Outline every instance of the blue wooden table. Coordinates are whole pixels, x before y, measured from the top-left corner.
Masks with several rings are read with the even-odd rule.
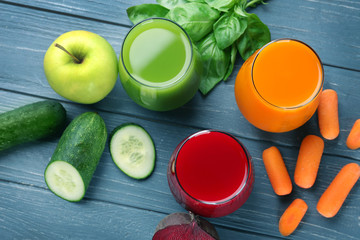
[[[59,100],[67,110],[69,122],[82,112],[97,111],[105,120],[108,132],[121,123],[135,122],[147,129],[154,139],[157,153],[156,166],[152,175],[145,180],[140,181],[129,178],[118,169],[112,161],[107,146],[84,199],[78,203],[71,203],[61,199],[50,192],[45,183],[43,172],[58,142],[56,137],[25,144],[0,152],[0,239],[151,239],[157,224],[162,218],[171,213],[184,211],[171,195],[166,178],[166,168],[172,151],[183,138],[199,130],[211,128],[227,131],[235,135],[245,144],[253,158],[255,170],[255,185],[249,200],[237,211],[225,217],[209,219],[213,223],[222,239],[271,239],[282,238],[278,230],[279,217],[295,197],[305,200],[309,208],[299,227],[289,238],[296,239],[360,239],[360,182],[355,185],[340,211],[334,218],[326,219],[316,211],[317,201],[341,167],[350,162],[360,163],[360,150],[350,150],[346,147],[345,142],[354,121],[360,117],[360,0],[270,0],[268,5],[258,6],[254,11],[270,29],[273,39],[288,37],[304,41],[315,49],[324,63],[325,79],[324,87],[336,90],[339,97],[340,135],[335,141],[325,141],[325,149],[315,185],[311,189],[305,190],[295,186],[290,196],[280,197],[275,195],[270,184],[261,158],[263,150],[273,145],[277,146],[281,152],[292,179],[301,140],[308,134],[320,135],[316,115],[301,128],[287,133],[275,134],[258,130],[247,122],[237,108],[233,92],[236,74],[243,62],[238,59],[229,81],[220,83],[207,97],[197,93],[191,102],[176,110],[168,112],[152,112],[137,105],[126,95],[119,81],[113,90],[104,100],[92,105],[76,104],[57,95],[48,84],[43,71],[43,57],[48,47],[58,36],[67,31],[81,29],[95,32],[108,40],[118,55],[124,37],[132,25],[126,14],[126,8],[143,3],[155,3],[155,0],[112,1],[34,0],[0,1],[0,112],[4,112],[26,104],[46,99]]]

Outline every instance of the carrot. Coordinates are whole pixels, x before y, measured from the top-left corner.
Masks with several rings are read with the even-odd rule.
[[[324,148],[324,141],[320,137],[313,135],[307,135],[303,140],[301,144],[297,161],[294,176],[294,181],[298,186],[306,189],[312,187],[316,179],[322,155]]]
[[[281,217],[279,221],[279,229],[280,233],[284,236],[288,236],[295,231],[305,214],[308,208],[306,202],[301,199],[298,198],[293,201],[285,211]]]
[[[263,160],[266,170],[268,176],[271,184],[274,190],[277,195],[286,195],[291,193],[292,189],[292,183],[289,175],[280,152],[276,147],[273,146],[263,151]]]
[[[336,91],[335,91],[331,89],[327,89],[322,92],[320,99],[319,105],[317,110],[318,112],[318,119],[320,131],[321,135],[326,139],[331,140],[335,139],[339,134],[340,130],[339,129],[338,104],[338,97]]]
[[[354,163],[349,163],[343,167],[322,195],[319,200],[317,206],[317,211],[325,217],[330,218],[336,215],[352,188],[360,177],[360,168],[358,164]]]
[[[354,150],[358,148],[360,148],[360,119],[356,120],[349,134],[347,139],[346,144],[348,148]]]

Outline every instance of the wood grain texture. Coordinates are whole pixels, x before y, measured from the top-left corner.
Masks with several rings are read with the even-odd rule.
[[[336,0],[290,0],[286,1],[278,0],[269,0],[267,4],[248,11],[258,14],[261,20],[269,26],[273,39],[287,37],[298,39],[306,42],[316,50],[325,64],[360,70],[360,41],[358,36],[360,19],[360,1]],[[46,9],[80,18],[102,21],[116,25],[130,26],[133,24],[127,19],[126,9],[131,6],[138,5],[144,3],[156,3],[156,0],[137,0],[127,1],[123,0],[111,1],[103,1],[99,0],[91,1],[83,1],[65,0],[60,3],[55,0],[48,1],[40,0],[31,1],[21,0],[12,0],[7,2],[26,5],[36,8]]]
[[[335,141],[325,141],[325,150],[315,185],[307,191],[295,186],[292,194],[287,197],[279,197],[274,194],[261,159],[262,151],[274,144],[281,151],[292,180],[301,139],[309,134],[319,135],[316,115],[304,126],[292,132],[280,134],[266,133],[250,125],[237,109],[233,93],[236,74],[243,61],[238,60],[233,74],[226,83],[221,83],[206,97],[198,93],[191,102],[176,110],[162,113],[149,111],[138,106],[126,95],[119,81],[112,92],[100,103],[89,105],[75,104],[57,95],[49,86],[43,72],[43,57],[48,47],[59,34],[72,30],[81,29],[95,32],[107,39],[118,54],[123,40],[131,25],[125,13],[127,7],[141,3],[156,2],[149,0],[123,1],[42,1],[21,1],[0,1],[0,113],[26,104],[44,99],[61,100],[68,113],[68,122],[84,111],[97,111],[105,120],[108,132],[121,123],[134,122],[141,124],[154,138],[157,154],[155,171],[148,179],[141,181],[131,179],[116,168],[106,147],[84,200],[77,204],[67,202],[57,197],[48,190],[43,178],[43,172],[56,146],[59,136],[21,145],[0,153],[0,236],[6,239],[56,239],[61,238],[150,239],[158,221],[167,214],[184,210],[176,203],[167,186],[166,167],[172,151],[183,138],[199,130],[210,128],[227,131],[235,135],[245,144],[253,158],[255,170],[255,186],[250,198],[243,207],[229,216],[210,220],[218,229],[221,239],[269,239],[282,237],[278,231],[278,219],[293,199],[300,197],[309,205],[309,209],[300,226],[291,237],[295,239],[357,239],[360,234],[360,186],[357,182],[337,216],[332,219],[325,219],[316,212],[316,204],[322,193],[344,164],[360,161],[360,152],[347,149],[345,141],[355,119],[360,118],[360,44],[358,27],[360,22],[360,2],[345,0],[328,1],[324,0],[289,1],[271,0],[268,5],[260,6],[253,11],[270,27],[272,38],[293,37],[309,43],[319,54],[325,64],[325,88],[336,89],[339,97],[340,135]]]
[[[159,221],[166,216],[164,213],[155,212],[107,202],[86,199],[78,203],[71,203],[63,201],[59,202],[57,199],[53,199],[50,192],[40,188],[18,184],[0,181],[0,213],[0,229],[1,239],[37,239],[41,240],[46,239],[110,239],[133,240],[150,240]],[[272,239],[271,237],[255,235],[247,232],[237,231],[219,226],[215,226],[222,239],[229,239],[233,238],[240,239]]]
[[[8,58],[1,58],[0,63],[3,68],[0,76],[1,88],[17,92],[56,99],[65,100],[51,89],[46,80],[43,70],[43,57],[48,47],[61,33],[76,29],[85,29],[96,32],[108,40],[116,52],[120,51],[121,43],[128,29],[122,27],[80,19],[69,16],[63,16],[59,18],[56,14],[18,7],[0,4],[0,11],[3,6],[2,23],[5,27],[4,34],[0,36],[0,51]],[[316,115],[303,127],[291,132],[282,134],[269,134],[257,129],[247,122],[237,108],[233,91],[236,74],[236,70],[227,82],[221,82],[209,95],[204,97],[199,93],[186,105],[174,111],[163,113],[149,111],[135,104],[127,95],[118,80],[114,89],[105,99],[93,105],[93,109],[113,112],[177,124],[186,124],[193,127],[202,128],[212,128],[225,130],[245,138],[263,141],[272,141],[277,144],[291,146],[298,145],[302,138],[310,133],[319,134]],[[360,118],[360,111],[351,111],[357,108],[360,98],[358,94],[360,87],[360,72],[329,67],[325,67],[325,88],[331,88],[337,90],[339,97],[339,105],[341,134],[336,140],[328,143],[332,146],[324,150],[330,153],[360,160],[360,155],[356,152],[348,150],[345,145],[346,138],[355,119]],[[235,69],[239,69],[243,62],[237,61]],[[25,29],[22,23],[29,23]],[[38,26],[46,22],[45,27]],[[21,31],[22,37],[17,37]]]
[[[360,208],[357,203],[360,199],[360,188],[356,185],[344,205],[334,224],[316,213],[316,207],[317,201],[322,193],[342,166],[352,161],[346,158],[336,157],[329,155],[325,155],[320,166],[317,180],[313,188],[308,192],[296,187],[290,197],[279,197],[274,194],[261,159],[262,150],[269,147],[271,143],[255,141],[238,137],[252,154],[255,171],[255,186],[250,198],[241,208],[231,215],[221,218],[210,220],[217,225],[232,229],[238,229],[274,237],[279,236],[277,225],[278,220],[285,208],[293,199],[300,197],[306,201],[309,206],[309,210],[303,227],[296,231],[296,236],[300,238],[308,236],[322,235],[330,239],[356,239],[356,230]],[[149,178],[143,181],[133,180],[118,170],[112,161],[107,146],[85,197],[89,201],[101,201],[164,213],[170,213],[184,210],[174,200],[167,186],[166,169],[172,151],[181,140],[199,129],[151,121],[134,117],[106,112],[98,112],[104,119],[109,132],[118,125],[125,122],[135,122],[143,126],[152,136],[156,145],[157,157],[155,171]],[[21,184],[27,186],[35,186],[42,189],[47,189],[43,177],[43,172],[56,146],[58,138],[53,138],[22,145],[0,153],[0,177],[3,181]],[[39,100],[33,97],[1,91],[0,98],[0,113],[4,110]],[[292,179],[297,157],[298,147],[279,147]],[[69,121],[79,114],[92,108],[73,104],[63,103],[68,113]],[[47,197],[52,201],[61,203],[65,201],[51,194]]]

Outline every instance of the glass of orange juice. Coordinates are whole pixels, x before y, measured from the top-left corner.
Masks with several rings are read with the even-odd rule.
[[[319,96],[322,90],[324,78],[323,66],[319,57],[311,47],[301,41],[293,39],[277,39],[264,46],[247,59],[241,68],[236,78],[235,87],[235,96],[237,104],[244,117],[252,124],[256,127],[265,131],[274,132],[286,132],[297,128],[301,126],[310,119],[316,110],[319,102]]]

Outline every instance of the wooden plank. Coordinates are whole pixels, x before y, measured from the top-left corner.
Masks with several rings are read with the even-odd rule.
[[[165,217],[164,213],[155,212],[107,202],[87,199],[79,203],[71,203],[64,201],[59,201],[52,197],[50,192],[40,188],[5,182],[0,181],[0,190],[2,194],[0,196],[0,233],[2,239],[122,239],[126,240],[143,239],[151,239],[157,225],[160,220]],[[215,225],[221,239],[228,239],[236,237],[236,239],[271,239],[271,237],[255,235],[247,232],[236,231]]]
[[[266,174],[261,158],[262,150],[268,147],[273,143],[255,141],[239,137],[252,155],[255,171],[255,185],[249,200],[236,212],[228,216],[212,220],[216,225],[231,229],[238,229],[252,233],[259,233],[270,236],[279,236],[277,223],[282,213],[294,198],[300,197],[308,203],[309,211],[302,225],[293,236],[299,239],[309,236],[323,236],[329,239],[356,239],[358,232],[358,218],[360,214],[360,207],[357,203],[360,199],[360,192],[359,183],[355,186],[340,212],[336,217],[330,220],[321,217],[315,210],[317,201],[322,193],[342,166],[352,161],[351,159],[325,154],[321,163],[318,178],[313,188],[309,190],[304,190],[294,186],[294,191],[289,197],[279,197],[274,194]],[[149,178],[143,181],[138,181],[130,178],[118,170],[112,161],[107,146],[86,195],[86,199],[113,203],[157,212],[168,213],[183,211],[181,207],[176,203],[167,186],[166,169],[172,151],[181,140],[199,129],[180,126],[142,119],[135,117],[105,112],[98,112],[105,120],[109,132],[119,124],[126,122],[136,122],[145,127],[153,137],[156,146],[157,156],[155,171]],[[35,186],[41,189],[47,189],[43,177],[44,170],[57,144],[56,137],[16,147],[0,153],[0,179],[7,182],[18,183],[27,186]],[[0,91],[0,112],[31,102],[38,101],[38,98],[4,91]],[[291,176],[293,176],[298,151],[297,147],[278,147],[282,153]],[[63,103],[68,113],[69,121],[82,112],[92,110],[91,106]],[[50,193],[46,198],[51,202],[63,204],[65,201]],[[38,196],[41,201],[45,201],[42,196]]]
[[[258,7],[249,11],[258,14],[262,21],[268,25],[272,34],[272,39],[287,37],[298,39],[306,42],[316,50],[325,64],[360,70],[360,44],[358,36],[360,21],[360,1],[335,0],[331,1],[323,0],[294,0],[290,1],[270,0],[268,5]],[[65,0],[60,3],[54,0],[50,1],[29,1],[23,0],[19,1],[11,0],[14,4],[22,4],[41,9],[49,10],[77,17],[102,21],[117,25],[132,26],[131,22],[127,19],[126,9],[131,6],[138,5],[144,3],[156,3],[155,0],[118,1],[114,3],[113,1],[81,1]]]
[[[359,151],[352,151],[345,149],[344,142],[353,121],[360,116],[358,111],[359,97],[359,72],[326,67],[326,88],[333,88],[338,91],[340,99],[341,134],[338,140],[326,142],[326,151],[321,165],[318,179],[314,188],[306,191],[295,187],[294,192],[290,197],[280,198],[274,195],[262,164],[261,151],[272,144],[278,145],[284,157],[290,173],[293,174],[299,144],[303,136],[309,133],[318,133],[315,116],[307,125],[296,131],[285,134],[271,134],[260,131],[249,125],[237,109],[232,94],[235,75],[230,81],[219,86],[208,97],[202,97],[199,93],[189,104],[175,111],[164,113],[151,112],[137,106],[127,97],[119,84],[105,100],[95,105],[82,105],[63,102],[69,114],[69,121],[81,112],[97,110],[105,119],[109,131],[118,124],[128,121],[135,121],[142,124],[154,137],[158,152],[156,169],[153,175],[145,181],[135,181],[125,176],[114,166],[106,149],[87,194],[84,203],[75,204],[69,213],[59,217],[66,222],[68,216],[75,212],[75,220],[72,224],[81,228],[81,232],[85,232],[87,214],[81,211],[93,212],[93,216],[102,216],[98,207],[87,202],[98,202],[107,206],[99,208],[110,212],[107,203],[120,205],[121,209],[115,208],[116,218],[122,211],[135,213],[141,210],[168,213],[183,210],[172,197],[168,189],[165,175],[167,163],[173,149],[186,136],[200,129],[207,128],[217,128],[234,133],[243,141],[253,156],[256,173],[255,187],[250,199],[241,209],[226,217],[212,220],[217,226],[223,226],[225,239],[241,238],[237,233],[229,232],[225,229],[240,229],[254,233],[264,234],[263,237],[280,236],[277,230],[277,223],[280,216],[289,203],[296,197],[302,197],[309,205],[309,211],[300,227],[293,235],[294,239],[314,238],[339,239],[356,239],[359,232],[358,224],[360,213],[358,202],[360,197],[359,182],[355,187],[338,215],[332,219],[324,219],[316,212],[315,208],[318,198],[341,167],[346,163],[359,160]],[[2,69],[0,75],[1,88],[8,90],[0,91],[0,112],[41,99],[33,96],[39,95],[46,98],[63,99],[54,93],[48,85],[42,71],[42,59],[48,45],[62,32],[77,28],[87,29],[99,33],[108,39],[118,53],[126,28],[120,25],[101,22],[32,9],[0,4],[1,20],[0,51],[4,57],[0,58]],[[36,202],[49,203],[46,212],[54,210],[53,205],[62,204],[57,211],[73,205],[56,197],[47,190],[43,178],[43,171],[57,143],[56,137],[20,146],[0,153],[0,179],[7,184],[3,192],[7,192],[0,205],[2,214],[6,209],[7,218],[1,222],[10,221],[6,233],[22,228],[23,237],[28,230],[36,238],[42,238],[42,234],[37,235],[43,225],[52,225],[42,221],[44,213],[28,211],[39,208]],[[24,213],[13,210],[19,208],[28,194],[21,195],[24,189],[44,193],[32,197],[27,204],[26,220],[36,219],[35,224],[29,224],[20,217]],[[72,230],[75,228],[59,224],[54,231],[59,232],[61,228]],[[128,239],[142,239],[146,234],[131,235]],[[18,220],[19,226],[14,227],[12,218]],[[20,192],[13,186],[19,184],[23,187]],[[152,218],[148,217],[143,221],[148,224]],[[12,202],[8,200],[14,198],[18,200]],[[57,217],[58,212],[49,219]],[[252,235],[243,237],[253,239]],[[315,3],[328,4],[323,1]],[[242,64],[238,61],[237,68]],[[0,227],[0,236],[3,232]],[[132,210],[127,207],[139,209]]]
[[[59,17],[59,15],[30,9],[0,4],[4,13],[0,16],[3,26],[3,33],[0,37],[0,50],[6,58],[0,58],[2,69],[0,77],[1,83],[1,88],[21,93],[64,100],[51,89],[47,82],[43,72],[43,65],[42,61],[46,50],[51,43],[60,33],[75,29],[86,29],[98,33],[109,40],[117,53],[120,49],[121,42],[126,32],[126,28],[65,16]],[[193,100],[181,108],[170,112],[160,113],[147,110],[135,104],[127,95],[118,81],[114,89],[104,100],[91,106],[94,110],[114,112],[129,115],[135,115],[142,118],[187,125],[198,128],[213,128],[225,130],[242,137],[262,141],[271,141],[278,145],[291,146],[298,146],[304,136],[310,133],[319,134],[316,115],[305,125],[297,130],[282,134],[270,134],[257,129],[247,122],[237,108],[233,92],[236,73],[225,83],[220,83],[207,97],[197,93]],[[336,140],[327,142],[326,152],[359,160],[360,156],[357,151],[351,151],[346,148],[345,143],[348,134],[354,121],[360,117],[360,111],[355,111],[351,109],[357,109],[360,102],[359,92],[360,88],[360,72],[329,67],[325,67],[325,88],[333,88],[338,92],[340,103],[341,134]],[[238,61],[234,69],[239,69],[242,62]],[[23,37],[18,37],[20,32]],[[23,27],[26,22],[26,28]]]

